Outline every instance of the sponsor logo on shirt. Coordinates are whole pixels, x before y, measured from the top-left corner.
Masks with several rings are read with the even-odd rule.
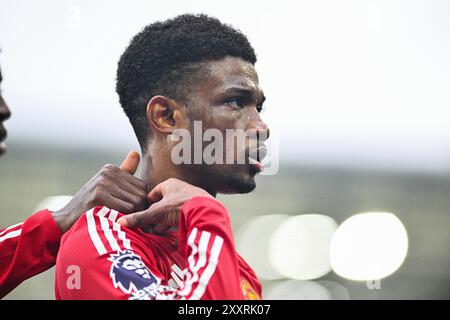
[[[153,285],[157,287],[160,283],[160,279],[154,275],[150,271],[143,262],[140,256],[129,250],[119,251],[115,254],[111,254],[108,260],[112,262],[110,272],[110,276],[116,289],[117,287],[125,293],[129,294]]]

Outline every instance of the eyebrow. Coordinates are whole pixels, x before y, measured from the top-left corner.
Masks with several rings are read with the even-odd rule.
[[[257,101],[262,105],[266,99],[265,94],[261,91],[257,91],[244,87],[232,87],[225,89],[224,93],[238,93],[249,97],[256,98]]]

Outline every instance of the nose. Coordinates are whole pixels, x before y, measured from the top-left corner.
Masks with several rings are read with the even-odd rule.
[[[257,140],[260,141],[264,141],[268,139],[270,135],[270,130],[268,126],[258,115],[257,119],[256,119],[250,123],[248,127],[247,132],[250,136],[256,136]]]
[[[10,109],[8,107],[2,96],[0,96],[0,121],[3,121],[9,118],[11,115]]]

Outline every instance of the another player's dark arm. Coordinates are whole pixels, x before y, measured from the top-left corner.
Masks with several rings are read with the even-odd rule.
[[[130,213],[143,210],[147,207],[147,186],[143,181],[133,176],[139,164],[139,154],[135,151],[131,151],[120,167],[110,164],[106,165],[90,180],[78,191],[68,204],[58,211],[53,212],[53,217],[63,233],[68,230],[79,217],[83,213],[96,206],[103,205],[124,213]]]
[[[106,165],[79,191],[65,207],[60,210],[53,212],[45,210],[36,213],[26,220],[23,224],[0,230],[0,299],[25,280],[48,269],[54,265],[62,234],[69,229],[82,213],[99,204],[103,204],[121,211],[127,213],[143,209],[147,203],[146,196],[147,192],[145,183],[133,176],[139,162],[139,155],[135,152],[131,152],[119,168],[112,165]]]

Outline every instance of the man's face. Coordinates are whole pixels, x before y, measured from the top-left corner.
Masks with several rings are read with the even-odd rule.
[[[2,80],[1,69],[0,71],[0,155],[5,152],[6,148],[6,143],[5,145],[4,141],[6,138],[7,134],[6,130],[3,125],[3,122],[9,118],[11,114],[9,109],[6,103],[1,95],[1,84]]]
[[[239,58],[228,57],[221,60],[211,62],[208,78],[197,85],[193,85],[193,92],[190,96],[191,128],[194,121],[201,121],[203,131],[214,128],[219,130],[223,137],[223,164],[214,164],[190,165],[189,170],[219,193],[246,193],[252,191],[255,187],[255,175],[261,170],[261,166],[255,160],[263,160],[260,158],[252,160],[247,157],[256,150],[260,150],[259,157],[265,157],[265,146],[262,142],[267,139],[269,134],[268,126],[260,118],[260,112],[265,98],[258,82],[257,73],[253,65]],[[227,131],[239,131],[253,134],[242,143],[238,143],[237,138],[227,140]],[[232,164],[225,159],[228,157],[234,159]],[[244,158],[245,163],[237,161]],[[211,143],[205,142],[202,147]]]

